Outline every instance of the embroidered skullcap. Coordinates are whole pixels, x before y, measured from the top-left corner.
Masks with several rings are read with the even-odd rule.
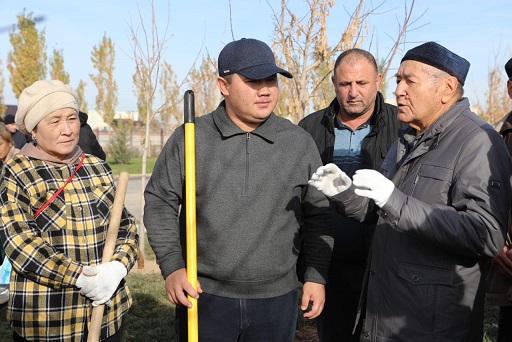
[[[464,85],[467,74],[469,70],[470,64],[467,60],[461,57],[435,42],[428,42],[407,51],[401,61],[412,60],[427,64],[444,71],[458,79],[459,83]]]

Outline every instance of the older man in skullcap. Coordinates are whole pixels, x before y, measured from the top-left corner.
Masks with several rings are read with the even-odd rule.
[[[122,340],[122,318],[131,305],[132,299],[123,278],[136,261],[138,238],[133,216],[123,209],[114,255],[110,262],[101,264],[115,188],[110,168],[102,159],[83,153],[78,144],[80,125],[78,114],[78,96],[72,88],[58,80],[40,80],[23,90],[19,98],[15,121],[21,131],[32,136],[33,142],[25,144],[21,151],[5,164],[0,185],[0,238],[13,270],[10,283],[11,296],[7,308],[7,318],[13,328],[13,341],[86,341],[92,307],[109,302],[102,320],[101,341],[117,342]]]
[[[484,286],[489,260],[500,252],[503,246],[510,200],[510,179],[512,168],[506,146],[497,132],[470,110],[469,101],[463,97],[463,87],[470,63],[437,43],[429,42],[409,50],[403,58],[397,73],[396,95],[399,120],[410,125],[401,132],[398,140],[388,153],[379,172],[372,170],[359,170],[351,179],[334,165],[327,165],[318,169],[309,181],[334,201],[339,212],[362,221],[369,212],[377,211],[380,215],[373,241],[371,260],[368,265],[368,287],[362,297],[366,302],[365,336],[371,341],[483,341]]]

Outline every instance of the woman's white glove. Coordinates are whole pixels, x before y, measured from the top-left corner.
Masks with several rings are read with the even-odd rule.
[[[308,183],[314,186],[328,197],[332,197],[346,190],[351,186],[352,182],[350,178],[340,169],[334,164],[330,163],[320,167],[317,170],[311,177]]]
[[[358,195],[366,197],[374,200],[375,204],[381,208],[383,207],[390,197],[395,187],[392,181],[388,179],[379,172],[371,169],[362,169],[356,171],[353,177],[353,183],[356,188],[354,192]]]
[[[84,266],[82,272],[77,279],[75,286],[81,289],[92,279],[92,276],[88,276],[83,272],[86,268],[90,269],[94,268],[90,266]],[[89,271],[90,272],[85,272],[88,274],[92,273]]]
[[[94,301],[92,306],[97,306],[105,303],[110,300],[122,279],[127,275],[127,270],[125,266],[118,261],[112,261],[107,263],[96,266],[87,266],[83,267],[82,273],[77,280],[76,286],[81,288],[80,293]]]

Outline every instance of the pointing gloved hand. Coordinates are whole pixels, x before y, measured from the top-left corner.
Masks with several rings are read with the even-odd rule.
[[[87,266],[83,267],[82,274],[77,278],[76,286],[81,288],[80,293],[94,301],[92,306],[97,306],[105,303],[110,300],[122,279],[126,276],[127,270],[125,266],[118,261],[112,261],[107,263],[96,266]]]
[[[314,186],[328,197],[332,197],[346,190],[351,186],[352,182],[350,178],[340,169],[334,164],[330,163],[320,167],[317,170],[311,177],[308,183]]]
[[[374,200],[375,204],[381,208],[383,207],[390,197],[395,187],[393,182],[385,177],[378,171],[370,169],[364,169],[360,170],[357,170],[353,177],[353,183],[356,188],[355,191],[357,195],[366,197]]]

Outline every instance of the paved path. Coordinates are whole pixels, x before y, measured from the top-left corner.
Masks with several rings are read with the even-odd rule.
[[[127,209],[135,218],[138,225],[142,219],[142,205],[143,197],[142,193],[143,189],[141,188],[142,184],[142,175],[130,175],[128,183],[127,191],[125,201],[125,205]],[[154,260],[144,260],[143,266],[139,259],[139,263],[133,267],[131,271],[135,273],[147,273],[160,272],[159,268]],[[146,184],[149,179],[150,175],[146,175]],[[115,178],[116,184],[117,182],[117,178]]]
[[[125,200],[125,205],[128,210],[135,218],[138,223],[142,218],[142,204],[143,198],[141,185],[142,183],[142,175],[130,175],[128,185],[127,192]],[[149,179],[150,175],[146,175],[146,183]]]

